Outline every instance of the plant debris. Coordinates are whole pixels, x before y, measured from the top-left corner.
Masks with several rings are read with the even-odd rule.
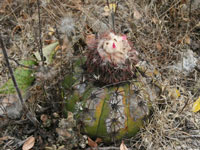
[[[99,150],[112,149],[120,149],[120,144],[122,144],[121,149],[135,149],[140,150],[157,149],[161,150],[170,149],[199,149],[200,116],[199,109],[200,83],[200,0],[154,1],[143,1],[137,0],[117,1],[117,5],[109,0],[109,6],[105,0],[53,0],[55,1],[43,0],[18,1],[10,0],[0,0],[0,29],[4,44],[6,48],[11,66],[13,70],[18,70],[18,68],[29,69],[23,67],[20,61],[32,58],[34,54],[38,55],[39,46],[43,48],[54,45],[46,54],[51,56],[43,66],[39,62],[38,67],[34,68],[34,76],[25,88],[27,93],[25,102],[29,109],[29,113],[33,114],[40,123],[36,128],[26,116],[26,112],[20,113],[21,109],[16,106],[16,96],[5,93],[0,96],[0,149],[4,150],[11,149],[15,150],[20,149],[40,149],[53,150],[90,149],[96,146]],[[145,126],[137,135],[122,142],[108,144],[102,143],[95,144],[95,139],[90,139],[94,142],[89,141],[89,137],[80,133],[80,123],[75,121],[73,113],[68,112],[64,112],[65,102],[65,94],[62,93],[64,76],[72,72],[72,61],[87,53],[86,37],[97,37],[103,33],[113,28],[111,14],[114,9],[115,27],[116,34],[125,34],[127,38],[133,43],[135,49],[141,54],[140,59],[143,60],[159,73],[153,73],[154,77],[162,81],[163,85],[162,90],[161,97],[152,103],[153,111],[151,119],[147,122]],[[0,90],[4,85],[9,84],[10,75],[0,47]],[[38,1],[40,1],[40,26],[38,23]],[[74,89],[68,88],[69,93]],[[20,90],[24,88],[19,84]],[[39,28],[42,33],[37,33]],[[19,74],[14,77],[20,78]]]

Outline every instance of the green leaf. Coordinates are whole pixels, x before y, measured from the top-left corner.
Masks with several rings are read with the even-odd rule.
[[[31,69],[20,66],[14,71],[14,75],[19,88],[23,94],[28,88],[29,87],[30,87],[33,82],[35,78],[32,73],[35,72]],[[10,79],[1,87],[0,88],[0,94],[11,94],[16,93],[15,87],[14,87],[12,79]],[[36,65],[36,61],[32,60],[24,60],[20,61],[20,64],[22,64],[26,66],[31,67],[35,65]]]

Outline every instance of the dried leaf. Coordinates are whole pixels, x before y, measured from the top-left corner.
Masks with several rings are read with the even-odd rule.
[[[99,145],[97,143],[92,140],[92,139],[88,137],[88,145],[91,147],[97,147]]]
[[[194,112],[198,112],[200,109],[200,96],[193,104],[192,112],[193,111]]]
[[[35,138],[32,136],[28,138],[27,139],[26,141],[23,145],[22,150],[29,150],[34,146],[35,142]]]
[[[68,139],[72,137],[72,134],[71,133],[66,130],[68,129],[56,128],[56,133],[60,136],[64,138]]]
[[[55,51],[57,51],[62,48],[61,47],[59,44],[55,49]]]
[[[12,0],[3,0],[5,1],[1,2],[0,13],[5,13],[7,6],[9,6],[12,2]]]
[[[74,114],[72,112],[68,111],[67,116],[68,114],[67,119],[68,122],[73,122],[74,120]]]
[[[191,40],[189,36],[187,35],[184,40],[186,44],[190,44],[191,42]]]
[[[133,11],[134,13],[134,18],[137,20],[139,20],[142,16],[137,10],[135,7]]]
[[[162,49],[162,45],[158,42],[157,41],[156,46],[157,50],[161,51]]]
[[[48,64],[50,64],[52,61],[53,57],[55,53],[55,49],[59,44],[59,42],[54,42],[56,43],[53,43],[43,48],[43,56],[47,59],[44,61]],[[38,51],[34,53],[35,57],[39,60],[41,60],[40,54]]]
[[[102,139],[100,138],[98,138],[94,141],[97,143],[101,143],[102,141]]]
[[[152,20],[152,21],[154,24],[158,24],[158,22],[159,22],[157,18],[153,17]]]
[[[15,33],[21,30],[22,30],[22,26],[20,25],[18,25],[14,27],[12,31],[12,35],[13,37]]]
[[[183,21],[189,22],[191,20],[188,18],[183,17],[183,19],[182,17]]]
[[[3,136],[5,137],[0,137],[0,142],[6,140],[7,140],[11,137],[7,136]]]
[[[159,71],[155,69],[154,68],[153,74],[157,76],[159,75]]]
[[[55,32],[54,28],[50,27],[49,27],[48,31],[49,29],[48,35],[51,36],[55,33]]]
[[[25,20],[29,18],[29,15],[27,13],[23,12],[22,11],[21,15],[24,20]]]
[[[128,150],[128,149],[124,143],[124,142],[123,140],[120,146],[120,150]]]

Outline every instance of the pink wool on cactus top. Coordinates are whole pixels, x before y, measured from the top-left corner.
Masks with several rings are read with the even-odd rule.
[[[132,59],[136,61],[137,59],[137,55],[138,55],[137,51],[133,49],[130,43],[127,39],[126,35],[117,35],[111,32],[108,34],[106,34],[102,35],[102,38],[100,38],[98,43],[97,50],[99,53],[104,62],[108,62],[116,64],[125,64],[125,61],[128,59]]]
[[[89,49],[88,54],[87,63],[86,61],[87,70],[90,74],[91,73],[95,74],[95,76],[100,76],[100,80],[104,82],[111,83],[127,80],[132,78],[134,74],[134,67],[138,62],[138,52],[133,48],[133,44],[127,39],[126,35],[118,35],[112,32],[106,32],[103,34],[97,39],[93,36],[90,36],[86,41],[87,44]]]

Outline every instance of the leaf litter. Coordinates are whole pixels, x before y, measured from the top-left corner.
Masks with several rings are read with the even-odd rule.
[[[134,149],[194,149],[199,147],[199,133],[200,115],[198,112],[199,108],[200,84],[200,73],[198,69],[200,53],[198,53],[200,44],[199,29],[199,1],[195,0],[191,3],[188,1],[167,2],[161,1],[133,1],[129,0],[119,4],[116,13],[116,31],[125,32],[128,38],[132,40],[136,48],[141,54],[141,58],[149,62],[162,74],[163,82],[173,90],[168,93],[164,93],[160,99],[152,104],[154,110],[152,118],[140,132],[137,136],[130,139],[124,139],[122,146]],[[84,41],[85,34],[86,35],[102,32],[110,28],[105,13],[106,1],[83,1],[75,2],[70,0],[68,1],[44,1],[41,8],[42,40],[58,40],[63,49],[56,50],[53,63],[47,63],[48,69],[44,71],[48,74],[46,76],[40,75],[41,79],[37,79],[36,83],[31,87],[28,102],[31,111],[36,112],[36,117],[41,119],[41,126],[39,128],[33,127],[23,114],[19,120],[12,120],[5,121],[5,118],[0,118],[1,123],[0,146],[3,149],[11,148],[15,149],[24,147],[23,144],[29,149],[71,149],[76,147],[76,149],[87,148],[88,138],[80,134],[78,126],[74,125],[73,119],[67,120],[64,116],[62,109],[63,105],[62,97],[58,97],[57,94],[61,86],[62,76],[70,71],[70,59],[86,52]],[[2,7],[0,14],[0,29],[2,30],[9,56],[19,61],[25,58],[30,58],[37,50],[37,35],[38,22],[36,10],[37,3],[35,0],[28,3],[17,1],[8,1],[4,0],[0,3]],[[0,57],[0,77],[1,85],[6,82],[9,76],[3,57]],[[108,145],[101,143],[98,146],[99,149],[109,147],[120,149],[120,143]],[[64,42],[68,44],[64,46],[59,39],[63,39],[66,35],[71,37],[70,41]],[[18,66],[15,62],[11,61],[11,65],[14,70]],[[67,17],[72,19],[67,20],[73,24],[68,24],[63,19]],[[34,136],[27,141],[27,137],[34,134]],[[63,27],[59,28],[63,21],[65,22]],[[53,27],[55,31],[48,27]],[[114,5],[110,6],[116,9]],[[9,102],[13,101],[11,97]],[[47,126],[48,119],[50,121]],[[70,54],[68,53],[70,48]]]

